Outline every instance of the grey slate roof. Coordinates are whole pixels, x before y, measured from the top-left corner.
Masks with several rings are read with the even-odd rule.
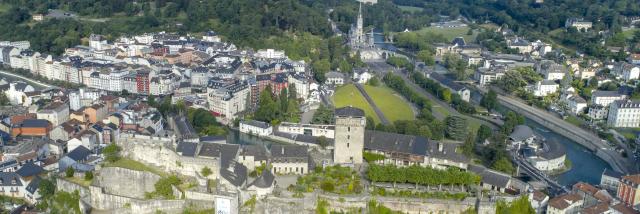
[[[37,175],[43,172],[45,170],[40,166],[36,165],[31,162],[24,164],[20,169],[19,169],[15,172],[22,177],[27,177]]]
[[[307,147],[306,146],[296,145],[272,145],[270,150],[271,152],[272,157],[305,157],[305,159],[308,155]]]
[[[22,127],[48,127],[49,125],[49,121],[41,119],[27,119],[23,121],[22,124],[19,125]]]
[[[270,170],[262,170],[262,174],[252,182],[248,185],[251,186],[255,186],[259,188],[268,188],[272,186],[276,178]]]
[[[81,145],[81,146],[76,147],[73,151],[69,152],[66,156],[76,161],[78,161],[86,159],[91,153],[91,151],[85,147]]]
[[[42,179],[38,176],[37,176],[32,179],[25,189],[30,193],[33,194],[38,190],[39,186],[40,183]]]
[[[508,137],[514,141],[522,141],[527,139],[533,136],[534,135],[533,131],[529,126],[523,125],[519,125],[515,127],[513,132]]]
[[[207,143],[202,143],[202,145],[198,153],[199,156],[210,157],[219,157],[223,159],[227,156],[223,155],[233,155],[234,158],[239,148],[239,145],[233,144]]]
[[[201,142],[213,142],[222,141],[226,141],[227,137],[228,136],[203,136],[199,138],[200,143]]]
[[[598,90],[593,92],[592,93],[592,97],[619,97],[620,95],[618,91],[602,91]]]
[[[17,161],[14,159],[10,160],[8,160],[0,163],[0,169],[2,169],[15,166],[18,165]]]
[[[349,106],[346,107],[338,108],[335,109],[335,115],[338,116],[343,116],[360,117],[364,117],[365,115],[363,110],[361,109]]]
[[[275,179],[275,177],[270,170],[263,170],[261,176],[260,176],[253,181],[249,186],[255,186],[259,188],[267,188],[271,187],[274,183]]]
[[[482,183],[488,184],[490,185],[499,187],[504,188],[508,187],[508,184],[511,178],[510,176],[494,171],[486,169],[485,167],[470,164],[468,168],[468,170],[482,177]]]
[[[391,152],[391,151],[417,155],[427,156],[428,142],[427,138],[416,136],[406,135],[394,133],[376,131],[372,131],[366,130],[364,138],[364,148],[369,150],[373,150]]]
[[[255,161],[266,161],[267,159],[266,149],[263,146],[259,145],[244,145],[240,148],[242,148],[242,152],[241,150],[240,155],[253,156]]]
[[[189,142],[185,142],[183,141],[178,144],[176,148],[176,151],[182,153],[182,156],[194,157],[197,149],[197,144],[195,143]]]
[[[545,151],[545,152],[540,153],[540,156],[548,160],[555,159],[560,157],[566,154],[565,147],[560,144],[556,141],[550,140],[552,141],[546,141],[544,145],[546,146]]]
[[[22,182],[19,175],[17,173],[13,172],[0,172],[0,186],[22,186]]]
[[[460,163],[467,163],[469,162],[469,158],[465,156],[461,153],[457,151],[458,147],[458,144],[454,143],[442,143],[434,141],[429,141],[428,145],[429,151],[428,150],[429,157],[432,157]],[[442,145],[442,151],[438,150],[440,145]]]

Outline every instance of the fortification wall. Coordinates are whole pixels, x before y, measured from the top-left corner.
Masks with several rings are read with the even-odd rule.
[[[156,142],[152,140],[126,138],[122,138],[117,142],[123,149],[123,155],[137,161],[160,168],[166,171],[182,174],[183,175],[196,177],[197,175],[205,166],[210,168],[213,173],[207,178],[214,179],[219,179],[219,159],[199,158],[187,157],[179,155],[166,144],[168,142]]]
[[[478,210],[482,214],[495,214],[495,203],[491,202],[484,202],[476,203],[476,198],[468,198],[462,201],[456,200],[423,199],[415,198],[374,197],[368,196],[352,196],[354,197],[320,194],[316,196],[312,195],[302,198],[267,197],[266,200],[259,200],[254,209],[255,213],[315,213],[317,202],[316,198],[325,200],[329,203],[328,207],[333,211],[344,212],[356,212],[359,210],[366,210],[370,200],[375,200],[380,204],[393,210],[401,211],[408,214],[431,213],[461,213],[470,209]]]
[[[160,176],[149,172],[139,171],[115,167],[102,168],[102,169],[96,177],[94,183],[95,186],[103,187],[105,193],[134,198],[143,199],[146,192],[151,192],[155,191],[154,184],[162,178]]]
[[[81,198],[84,198],[89,196],[90,195],[88,187],[84,187],[78,184],[65,180],[61,178],[57,178],[59,179],[56,179],[56,189],[59,191],[71,192],[78,191]]]

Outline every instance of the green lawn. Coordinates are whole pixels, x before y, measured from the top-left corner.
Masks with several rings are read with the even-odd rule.
[[[64,179],[73,183],[78,184],[84,187],[88,187],[91,184],[92,180],[88,180],[88,181],[83,178],[85,177],[64,177]]]
[[[411,13],[416,12],[420,12],[424,9],[420,7],[406,6],[398,6],[402,11],[411,12]]]
[[[635,140],[637,137],[638,133],[640,133],[640,128],[617,128],[615,130],[626,138],[628,139]]]
[[[366,85],[364,85],[365,90],[373,100],[375,104],[383,113],[388,120],[392,122],[399,120],[414,120],[415,116],[411,107],[409,103],[402,99],[400,95],[396,93],[391,89],[383,86],[377,87]]]
[[[468,32],[470,28],[469,27],[449,28],[426,27],[416,32],[423,33],[431,33],[440,34],[442,35],[449,40],[452,40],[457,37],[463,37],[467,43],[470,43],[475,41],[475,37],[478,33],[474,32],[473,35],[467,35]]]
[[[372,117],[376,124],[381,122],[380,121],[373,109],[354,85],[350,84],[346,85],[337,88],[333,97],[333,102],[336,108],[348,106],[356,107],[364,110],[366,116]]]
[[[577,117],[573,115],[570,115],[564,120],[576,126],[581,127],[583,123],[583,121],[579,118],[577,118]]]
[[[445,108],[439,105],[433,105],[432,107],[432,111],[439,113],[439,114],[444,116],[445,117],[450,115],[450,112]]]

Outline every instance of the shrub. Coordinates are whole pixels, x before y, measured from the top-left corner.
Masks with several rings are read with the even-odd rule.
[[[73,167],[68,167],[65,171],[65,176],[68,177],[73,177],[75,173],[75,171]]]

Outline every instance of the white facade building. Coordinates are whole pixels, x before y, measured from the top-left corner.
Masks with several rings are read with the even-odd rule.
[[[260,136],[268,136],[272,134],[273,132],[273,127],[268,123],[260,121],[250,120],[242,120],[244,121],[240,121],[240,132]]]
[[[619,100],[614,102],[610,105],[608,117],[607,121],[607,125],[611,127],[627,127],[631,128],[636,127],[640,127],[640,102],[636,101],[626,100]]]
[[[613,102],[618,100],[622,100],[626,99],[626,96],[621,94],[616,91],[594,91],[593,93],[592,91],[591,101],[593,105],[599,105],[607,107]]]
[[[532,93],[533,91],[534,96],[543,97],[541,96],[546,96],[553,93],[557,92],[559,88],[558,84],[552,81],[548,80],[542,80],[544,81],[539,81],[534,85],[531,88]]]
[[[256,58],[275,59],[280,59],[287,58],[284,51],[280,50],[268,49],[260,49],[262,50],[258,50],[254,55]]]

